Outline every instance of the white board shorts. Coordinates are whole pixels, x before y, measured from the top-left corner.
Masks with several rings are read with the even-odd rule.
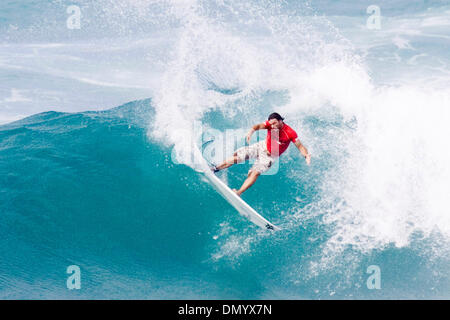
[[[269,155],[267,149],[266,145],[266,141],[263,140],[249,146],[242,147],[236,150],[236,154],[238,159],[238,162],[242,162],[248,159],[256,159],[253,165],[248,172],[255,171],[259,172],[260,174],[264,172],[268,171],[277,158]]]

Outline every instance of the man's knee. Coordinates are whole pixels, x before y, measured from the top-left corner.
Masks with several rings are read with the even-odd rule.
[[[256,170],[250,170],[248,174],[248,177],[252,177],[252,176],[256,178],[260,176],[261,174],[262,173]]]

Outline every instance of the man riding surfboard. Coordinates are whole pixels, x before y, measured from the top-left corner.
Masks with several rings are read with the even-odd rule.
[[[254,144],[237,149],[232,156],[221,164],[212,168],[212,172],[217,172],[233,165],[249,159],[256,159],[253,165],[249,170],[247,178],[244,182],[239,190],[233,189],[234,192],[239,196],[256,182],[257,178],[264,172],[268,170],[281,154],[285,152],[291,142],[293,142],[305,159],[309,166],[311,156],[305,146],[299,140],[296,132],[284,122],[284,118],[277,113],[272,113],[264,123],[254,125],[247,134],[246,139],[249,144],[252,134],[258,130],[265,129],[269,130],[265,141],[261,141]]]

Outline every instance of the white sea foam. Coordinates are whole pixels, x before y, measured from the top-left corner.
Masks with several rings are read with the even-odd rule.
[[[360,57],[352,52],[353,48],[330,25],[327,39],[321,36],[326,31],[314,32],[317,25],[324,29],[323,21],[310,20],[308,24],[289,21],[282,15],[266,17],[261,15],[256,23],[270,31],[262,43],[259,38],[231,32],[220,23],[215,23],[205,14],[200,2],[188,1],[181,4],[174,2],[172,13],[183,26],[169,64],[155,98],[157,128],[150,128],[150,136],[174,146],[177,154],[187,154],[194,132],[190,126],[211,109],[221,110],[225,115],[232,107],[234,112],[245,112],[249,106],[235,102],[258,96],[257,92],[267,90],[287,90],[290,100],[279,109],[293,120],[305,113],[326,120],[330,105],[346,119],[356,119],[357,129],[343,141],[330,141],[339,148],[345,145],[347,156],[340,159],[342,164],[334,171],[326,172],[322,184],[322,198],[335,209],[324,215],[323,223],[331,227],[328,240],[323,244],[324,256],[323,265],[331,262],[348,248],[364,253],[390,245],[406,247],[415,233],[428,238],[435,232],[450,237],[450,220],[446,202],[447,191],[450,190],[449,152],[445,145],[445,137],[449,136],[449,91],[410,81],[404,85],[378,85],[372,81],[369,70]],[[211,84],[226,88],[240,88],[235,94],[225,95],[210,89]],[[398,49],[413,49],[413,44],[398,36],[393,40]],[[319,144],[310,146],[316,156],[325,155]],[[236,238],[231,236],[230,248],[235,246]],[[191,158],[177,159],[189,165]],[[321,210],[322,201],[314,209]],[[305,136],[312,136],[311,132],[304,131]],[[253,10],[260,13],[259,8],[255,6]]]

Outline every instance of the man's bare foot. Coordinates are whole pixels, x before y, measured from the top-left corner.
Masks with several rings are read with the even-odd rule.
[[[241,193],[236,189],[231,189],[240,197],[241,197]]]
[[[218,166],[210,166],[210,170],[214,173],[215,173],[220,171],[221,170],[216,167]]]

